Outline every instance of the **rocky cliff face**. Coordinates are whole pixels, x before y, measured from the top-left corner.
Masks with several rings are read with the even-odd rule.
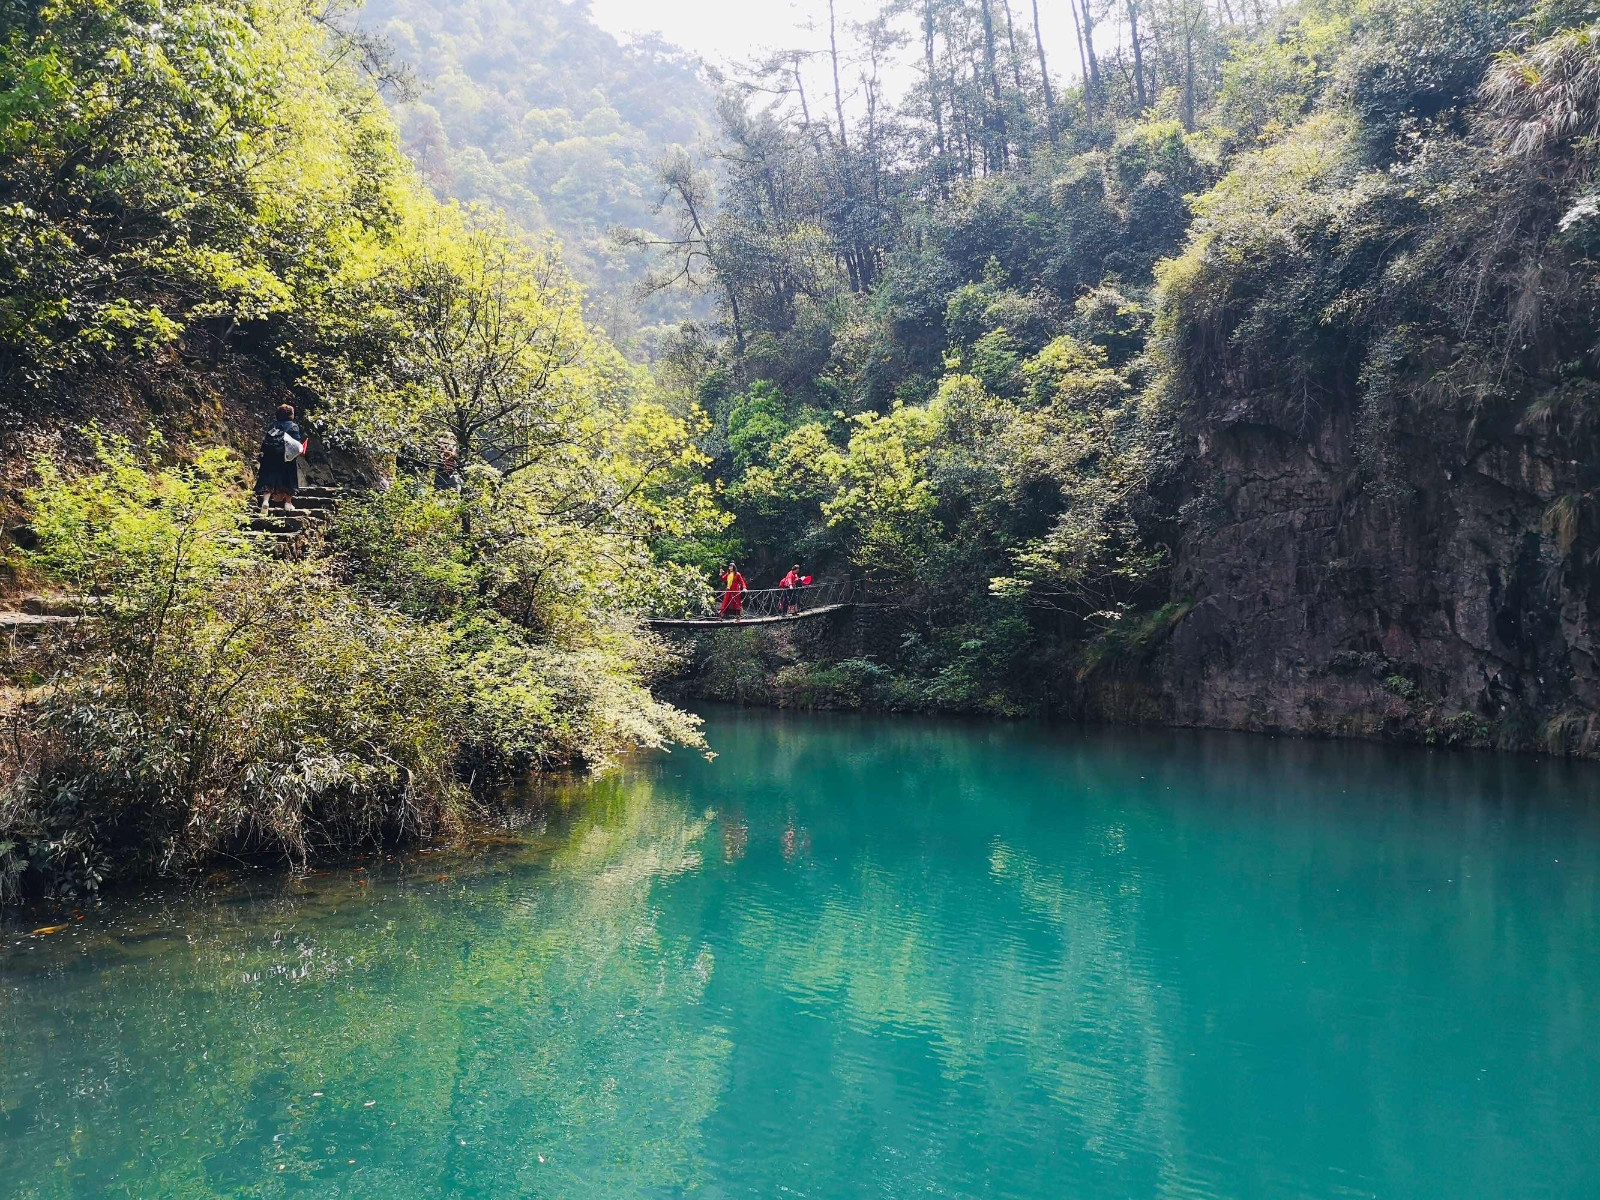
[[[1592,754],[1600,749],[1600,666],[1595,657],[1600,580],[1581,548],[1586,464],[1596,457],[1543,433],[1512,427],[1484,435],[1463,419],[1397,432],[1385,487],[1372,485],[1357,456],[1355,420],[1348,409],[1323,415],[1307,435],[1267,407],[1243,402],[1214,409],[1187,431],[1196,453],[1173,575],[1173,597],[1191,607],[1152,659],[1150,684],[1166,721],[1226,728],[1409,738]]]

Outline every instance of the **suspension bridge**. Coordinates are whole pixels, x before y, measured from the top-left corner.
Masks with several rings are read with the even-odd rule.
[[[708,609],[696,615],[648,618],[651,628],[688,630],[771,624],[816,617],[846,609],[855,603],[855,590],[851,581],[826,581],[790,588],[748,589],[738,593],[719,592]]]

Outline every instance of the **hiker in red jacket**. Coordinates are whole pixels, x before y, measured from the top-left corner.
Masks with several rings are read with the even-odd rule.
[[[797,589],[803,586],[801,582],[800,566],[797,562],[783,578],[778,585],[780,589],[789,594],[781,598],[780,610],[789,616],[798,615],[798,597],[795,593]]]
[[[729,562],[721,578],[724,589],[719,610],[720,616],[725,619],[730,618],[736,619],[741,616],[747,584],[745,579],[734,564]]]

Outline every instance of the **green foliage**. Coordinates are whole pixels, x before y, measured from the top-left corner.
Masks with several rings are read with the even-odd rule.
[[[1461,130],[1467,108],[1495,54],[1508,42],[1514,21],[1526,10],[1513,2],[1472,0],[1379,0],[1364,7],[1359,19],[1359,37],[1340,67],[1339,98],[1354,115],[1374,161],[1381,165],[1414,149],[1404,142]]]
[[[727,421],[727,438],[735,469],[743,475],[754,465],[764,463],[773,447],[787,432],[787,407],[782,395],[775,386],[765,381],[757,381],[748,392],[734,398],[729,405]]]
[[[1099,672],[1120,667],[1135,667],[1141,664],[1174,628],[1195,606],[1191,599],[1167,601],[1148,613],[1138,613],[1126,606],[1104,613],[1104,631],[1085,648],[1078,670],[1079,679],[1089,678]]]
[[[1275,141],[1306,116],[1328,88],[1336,64],[1348,46],[1351,35],[1350,14],[1336,6],[1302,5],[1286,14],[1278,27],[1259,37],[1241,41],[1225,63],[1213,118],[1230,142],[1245,146]]]
[[[980,8],[959,0],[929,5],[915,89],[896,110],[892,153],[884,110],[846,127],[851,143],[815,141],[776,63],[763,66],[721,105],[723,175],[667,190],[685,235],[670,246],[675,266],[700,271],[732,337],[718,350],[698,340],[709,412],[720,422],[765,380],[793,399],[826,396],[841,423],[763,422],[752,449],[716,458],[742,544],[756,562],[794,554],[873,578],[879,593],[918,617],[918,637],[889,660],[873,704],[1010,710],[1064,699],[1005,676],[1013,641],[1086,687],[1117,664],[1141,664],[1189,610],[1172,549],[1217,511],[1202,467],[1219,427],[1286,442],[1348,437],[1367,501],[1402,505],[1423,478],[1460,469],[1427,456],[1442,427],[1463,431],[1465,455],[1536,438],[1551,459],[1583,464],[1600,404],[1600,199],[1594,6],[1575,2],[1471,4],[1463,0],[1306,0],[1271,17],[1164,4],[1139,7],[1137,44],[1060,94],[1019,61],[1009,82],[989,77]],[[1600,522],[1589,485],[1563,481],[1527,534],[1566,573],[1593,553]],[[797,696],[845,695],[822,660],[777,665]]]
[[[523,230],[555,234],[576,277],[595,291],[606,331],[648,354],[654,345],[651,324],[680,317],[693,308],[677,295],[638,306],[630,292],[644,274],[641,263],[618,256],[608,237],[614,227],[655,227],[653,165],[674,146],[692,145],[709,126],[713,101],[694,58],[649,37],[622,44],[598,27],[584,6],[550,0],[512,4],[501,0],[479,0],[443,5],[434,0],[372,0],[360,15],[363,27],[386,39],[400,58],[418,67],[420,92],[395,106],[404,145],[437,195],[504,209]]]
[[[637,623],[639,609],[697,604],[705,582],[654,551],[719,536],[725,525],[697,443],[710,426],[694,405],[666,406],[649,378],[585,325],[581,297],[552,250],[514,231],[500,215],[434,202],[406,167],[372,81],[357,73],[372,47],[294,0],[238,8],[196,0],[69,3],[5,11],[0,53],[0,222],[10,222],[0,255],[0,371],[33,419],[71,406],[168,410],[190,432],[213,418],[214,376],[308,394],[319,433],[366,463],[383,485],[343,506],[327,538],[302,562],[267,556],[245,534],[240,464],[224,450],[188,447],[186,463],[90,429],[87,472],[44,458],[26,500],[37,545],[28,568],[84,600],[87,618],[28,665],[32,689],[0,764],[0,887],[69,891],[95,887],[103,877],[184,871],[219,853],[270,854],[302,864],[313,854],[417,837],[456,823],[470,789],[531,768],[602,764],[636,746],[701,745],[697,720],[655,699],[648,686],[673,656]],[[462,487],[439,493],[397,469],[449,450]]]
[[[283,319],[361,246],[363,237],[386,220],[385,191],[404,173],[376,95],[347,69],[327,63],[328,34],[303,6],[284,0],[243,8],[191,0],[68,0],[44,6],[8,6],[0,16],[0,378],[10,403],[69,403],[74,388],[98,373],[123,372],[153,382],[176,344],[216,338],[237,327]]]
[[[773,685],[776,701],[782,707],[816,710],[840,709],[851,710],[882,705],[886,701],[885,690],[889,680],[889,671],[881,664],[866,659],[852,658],[830,663],[802,662],[783,667],[777,672]]]
[[[1418,695],[1418,688],[1415,682],[1406,676],[1395,674],[1386,677],[1383,682],[1385,688],[1403,700],[1410,701]]]
[[[603,533],[540,522],[525,488],[479,474],[458,495],[404,482],[341,508],[330,537],[349,588],[395,608],[433,631],[450,649],[462,677],[467,743],[479,764],[495,770],[574,763],[603,764],[630,747],[699,742],[695,721],[651,696],[647,681],[672,664],[672,656],[626,614],[636,605],[669,603],[674,589],[692,586],[671,568],[651,568],[646,546],[615,529]]]
[[[58,579],[97,597],[69,638],[38,661],[42,697],[23,711],[17,753],[7,758],[0,830],[16,886],[59,891],[94,889],[106,875],[180,872],[220,852],[280,855],[300,864],[317,852],[422,836],[455,824],[466,796],[461,779],[485,783],[510,771],[578,763],[598,765],[635,746],[699,745],[698,721],[653,698],[646,685],[672,658],[628,617],[615,593],[623,574],[669,586],[670,572],[649,566],[642,546],[626,564],[627,536],[617,531],[569,536],[531,522],[515,485],[478,478],[461,496],[403,482],[343,507],[331,536],[337,556],[298,564],[261,556],[241,534],[237,463],[218,451],[193,466],[155,469],[128,444],[97,438],[98,470],[70,480],[49,466],[30,500],[38,543],[32,560]]]
[[[779,671],[794,662],[796,655],[785,633],[759,627],[718,630],[698,640],[695,673],[696,690],[708,699],[737,703],[770,703],[774,700],[773,681]]]
[[[314,566],[281,563],[253,553],[237,534],[240,495],[228,487],[235,465],[214,454],[197,467],[154,471],[126,444],[102,443],[99,470],[75,481],[50,473],[29,499],[37,516],[38,562],[72,584],[106,589],[106,599],[35,667],[45,675],[42,699],[20,713],[16,747],[5,763],[3,838],[29,867],[18,886],[58,892],[93,890],[105,876],[181,871],[218,852],[265,853],[303,862],[313,852],[429,833],[455,822],[462,797],[454,771],[465,698],[442,639],[393,612],[339,589]]]
[[[181,597],[210,586],[251,555],[247,543],[237,536],[244,517],[233,488],[238,464],[226,450],[215,449],[202,454],[195,463],[152,474],[144,458],[126,439],[105,436],[92,426],[87,432],[98,471],[69,482],[55,463],[46,459],[39,467],[40,486],[29,496],[33,530],[39,543],[33,559],[78,596],[103,598],[118,606],[159,607],[171,594]],[[153,438],[146,451],[160,448]]]
[[[942,405],[937,401],[927,407],[898,405],[883,417],[869,413],[858,417],[845,454],[836,461],[837,488],[821,509],[830,526],[843,532],[856,565],[873,574],[913,580],[940,535],[935,512],[937,497],[927,469],[941,433]]]

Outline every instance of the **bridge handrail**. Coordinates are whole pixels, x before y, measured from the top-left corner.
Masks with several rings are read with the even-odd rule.
[[[729,616],[736,607],[739,616],[746,619],[787,615],[850,602],[853,595],[853,582],[849,580],[829,580],[788,588],[746,589],[736,594],[724,589],[716,591],[709,607],[703,611],[703,616],[714,617],[723,615],[723,608],[730,596],[737,595],[738,601],[729,605]]]

